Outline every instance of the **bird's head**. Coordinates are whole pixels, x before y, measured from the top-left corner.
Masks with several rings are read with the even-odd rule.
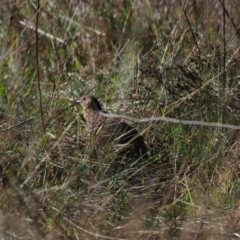
[[[100,104],[96,98],[90,95],[83,95],[83,97],[82,95],[78,101],[77,99],[77,103],[80,103],[81,107],[82,105],[83,110],[87,110],[88,109],[98,111],[102,111],[102,108]]]

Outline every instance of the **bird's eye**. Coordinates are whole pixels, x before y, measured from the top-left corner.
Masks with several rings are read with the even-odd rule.
[[[85,101],[86,99],[87,98],[83,97],[82,100]]]

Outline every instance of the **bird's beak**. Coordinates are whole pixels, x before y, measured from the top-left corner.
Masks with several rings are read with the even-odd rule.
[[[68,107],[70,108],[82,102],[81,101],[80,99],[75,101]]]

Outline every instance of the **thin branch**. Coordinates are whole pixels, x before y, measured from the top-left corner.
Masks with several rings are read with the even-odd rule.
[[[225,39],[226,31],[226,17],[225,17],[226,15],[225,0],[223,0],[223,89],[224,87],[223,91],[225,91],[226,79],[226,37]]]
[[[41,87],[40,80],[39,62],[39,56],[38,54],[39,50],[38,45],[39,47],[38,40],[38,24],[39,16],[40,4],[39,0],[37,0],[37,4],[36,21],[35,37],[36,39],[36,59],[37,77],[38,94],[39,96],[39,108],[41,119],[43,132],[45,133],[45,127],[43,114],[42,99]]]
[[[179,0],[179,2],[180,4],[185,17],[190,30],[192,36],[198,50],[198,54],[200,54],[200,49],[198,43],[194,34],[189,20],[186,13],[181,1],[182,0]]]
[[[141,119],[133,117],[129,117],[124,115],[112,114],[108,114],[101,112],[100,113],[101,115],[105,117],[114,118],[125,119],[130,121],[142,123],[144,122],[163,121],[171,122],[173,123],[189,125],[197,125],[211,127],[215,127],[224,128],[240,130],[240,126],[228,124],[226,124],[218,122],[206,122],[200,121],[184,120],[173,118],[166,117],[162,116],[163,117],[157,117],[143,118]]]
[[[231,23],[235,31],[237,37],[240,38],[240,29],[234,21],[234,20],[230,15],[228,11],[225,6],[225,2],[224,2],[221,0],[218,1],[223,5],[225,15],[227,16]]]
[[[13,128],[18,127],[34,119],[33,118],[33,117],[30,118],[22,122],[15,125],[9,127],[5,129],[0,131],[0,133],[10,130]]]
[[[64,43],[64,40],[49,33],[44,31],[41,29],[40,28],[36,29],[36,25],[35,27],[30,21],[24,20],[19,20],[19,23],[27,28],[31,29],[38,32],[39,33],[53,40],[56,40],[57,42]]]
[[[222,86],[222,91],[223,99],[225,96],[226,80],[226,36],[225,38],[226,32],[226,15],[225,0],[223,0],[223,65]],[[222,112],[222,122],[225,122],[225,118],[226,114],[225,115],[226,109],[225,105],[224,107],[223,105]]]

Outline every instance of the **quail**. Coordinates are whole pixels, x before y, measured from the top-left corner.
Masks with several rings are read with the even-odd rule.
[[[100,148],[108,146],[112,144],[122,152],[127,153],[127,156],[134,156],[134,158],[142,158],[147,155],[147,148],[145,144],[142,136],[138,134],[137,130],[122,120],[115,118],[103,116],[102,113],[106,113],[102,108],[99,102],[95,97],[88,95],[83,95],[77,102],[82,106],[84,119],[85,119],[87,124],[86,131],[88,134],[88,138],[90,135],[92,139],[96,148]]]

